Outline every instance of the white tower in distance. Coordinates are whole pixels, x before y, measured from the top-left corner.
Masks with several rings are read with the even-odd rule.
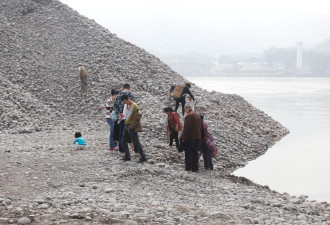
[[[303,68],[303,60],[302,62],[303,58],[302,59],[303,55],[303,45],[302,41],[298,41],[300,42],[297,42],[297,63],[296,67],[298,67],[295,69],[300,70]]]

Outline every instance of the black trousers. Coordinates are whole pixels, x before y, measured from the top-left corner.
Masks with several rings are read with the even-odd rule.
[[[184,117],[185,111],[185,105],[186,101],[185,100],[185,96],[183,96],[179,98],[175,98],[176,103],[175,110],[176,112],[179,106],[180,101],[182,105],[182,114]]]
[[[171,131],[170,136],[170,141],[169,145],[172,146],[173,144],[173,138],[175,141],[177,150],[179,147],[178,132],[178,131],[173,130],[175,131]]]
[[[186,170],[190,170],[194,172],[198,172],[198,161],[199,157],[198,156],[198,152],[200,144],[200,140],[198,139],[192,139],[184,141],[187,142],[187,148],[185,151],[185,162]]]
[[[141,159],[146,159],[146,156],[142,146],[139,140],[138,133],[134,132],[129,126],[131,125],[129,124],[125,124],[124,126],[124,130],[122,140],[121,138],[121,143],[123,150],[125,153],[125,158],[130,158],[130,154],[128,146],[128,141],[130,138],[133,143],[135,152],[141,153],[140,154]]]
[[[204,167],[206,169],[211,169],[211,161],[212,159],[210,157],[210,152],[205,143],[201,143],[203,144],[200,144],[200,151],[201,151],[203,155]]]

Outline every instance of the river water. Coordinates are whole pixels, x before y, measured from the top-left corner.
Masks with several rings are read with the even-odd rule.
[[[297,78],[239,77],[187,77],[189,80],[197,85],[210,91],[213,90],[228,94],[237,94],[243,97],[248,101],[259,109],[263,111],[289,129],[290,133],[268,150],[266,154],[250,162],[244,167],[234,172],[235,175],[245,177],[256,183],[263,185],[267,185],[272,189],[281,193],[286,192],[294,196],[307,195],[310,200],[326,201],[330,203],[330,78]]]

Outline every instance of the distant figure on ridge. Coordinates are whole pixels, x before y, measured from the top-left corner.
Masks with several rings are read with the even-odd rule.
[[[87,90],[87,69],[86,71],[85,66],[84,68],[80,62],[78,65],[78,77],[80,78],[81,82],[81,90],[82,92],[86,92]]]

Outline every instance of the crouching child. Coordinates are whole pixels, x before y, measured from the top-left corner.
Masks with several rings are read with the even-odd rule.
[[[86,147],[86,143],[84,139],[83,139],[81,134],[80,132],[76,132],[75,134],[75,138],[76,138],[73,143],[75,146],[75,150],[84,150]]]

